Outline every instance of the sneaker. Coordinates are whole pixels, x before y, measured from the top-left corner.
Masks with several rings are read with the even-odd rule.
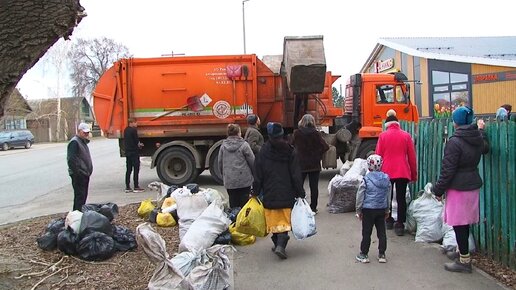
[[[132,188],[128,187],[126,187],[125,192],[126,193],[133,192]]]
[[[380,263],[386,263],[387,261],[385,254],[380,254],[378,257],[379,264]]]
[[[315,214],[313,215],[317,215],[318,214],[318,210],[317,209],[313,210],[312,208],[312,212]]]
[[[135,187],[133,191],[133,192],[138,193],[144,192],[146,190],[144,189],[139,187]]]
[[[367,254],[360,253],[356,256],[356,260],[362,263],[369,263],[370,261]]]

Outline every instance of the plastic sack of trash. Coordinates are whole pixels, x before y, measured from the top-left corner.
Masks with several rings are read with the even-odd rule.
[[[149,290],[166,289],[179,289],[192,290],[194,289],[189,282],[185,280],[185,276],[183,274],[172,262],[168,255],[165,242],[161,236],[155,231],[149,223],[142,223],[136,229],[136,235],[138,244],[148,258],[155,266],[154,272],[147,286]]]
[[[143,218],[144,219],[148,218],[149,215],[155,207],[150,198],[147,199],[142,201],[137,211],[139,217]]]
[[[114,246],[117,251],[128,251],[137,248],[136,238],[134,234],[131,230],[126,227],[118,225],[113,225],[113,240],[115,241],[115,245]]]
[[[314,235],[317,233],[315,219],[315,213],[311,209],[305,198],[296,198],[296,201],[292,210],[291,215],[292,232],[295,238],[299,240],[302,240],[309,237]]]
[[[442,231],[442,226],[443,222],[442,217],[443,204],[434,197],[431,191],[431,183],[428,183],[424,189],[424,193],[410,204],[408,209],[409,213],[416,221],[416,231],[415,242],[435,242],[441,240],[443,236]]]
[[[190,226],[202,213],[208,206],[208,204],[203,194],[192,194],[188,188],[184,187],[176,190],[172,193],[172,197],[174,197],[176,201],[177,207],[177,211],[179,230],[179,236],[181,240],[188,230]]]
[[[71,230],[76,233],[79,233],[80,229],[80,226],[83,213],[77,210],[73,210],[75,211],[70,211],[67,215],[65,219],[65,226],[66,228],[70,227]]]
[[[117,216],[119,212],[118,205],[114,203],[99,204],[95,204],[91,203],[93,204],[86,204],[82,206],[81,210],[83,213],[89,210],[95,211],[107,217],[110,222]]]
[[[232,246],[224,245],[215,245],[203,251],[202,264],[192,269],[186,278],[195,289],[229,289],[232,287],[230,278],[233,270],[231,263],[231,255],[235,250]]]
[[[92,232],[85,235],[80,241],[77,247],[77,252],[80,258],[85,260],[92,261],[101,261],[109,259],[115,252],[115,243],[112,237],[104,233],[100,232]]]
[[[50,222],[47,226],[45,232],[41,236],[37,238],[38,247],[44,250],[49,250],[47,251],[53,250],[57,248],[57,237],[59,233],[65,229],[65,222],[64,218],[58,218],[60,219],[55,219]]]
[[[263,205],[261,201],[255,197],[251,197],[248,201],[240,211],[237,217],[236,224],[236,229],[238,232],[256,236],[260,237],[264,237],[267,235],[266,228],[265,213]]]
[[[184,277],[188,276],[192,269],[196,267],[202,263],[201,258],[202,258],[199,252],[192,252],[186,251],[175,255],[171,260],[170,258],[170,260],[175,267],[181,271],[184,276]]]
[[[75,255],[77,252],[77,243],[79,242],[79,238],[78,234],[75,233],[71,227],[67,227],[67,228],[59,233],[57,237],[57,246],[60,251],[68,255]]]
[[[112,225],[108,219],[108,218],[101,214],[97,212],[93,211],[86,211],[82,216],[79,234],[81,238],[93,232],[101,232],[111,237],[113,236],[113,229]]]
[[[179,252],[188,251],[192,252],[204,250],[213,245],[214,242],[218,235],[227,230],[231,222],[224,212],[222,202],[221,200],[216,200],[211,203],[195,221],[191,225],[186,233],[181,240],[179,247]]]

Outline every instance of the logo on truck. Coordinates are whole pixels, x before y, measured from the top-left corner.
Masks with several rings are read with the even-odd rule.
[[[231,108],[230,104],[227,101],[221,100],[215,103],[213,107],[213,113],[216,117],[220,119],[224,119],[228,117],[229,116],[231,112]]]

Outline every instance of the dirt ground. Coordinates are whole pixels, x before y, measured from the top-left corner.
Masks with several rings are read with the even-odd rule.
[[[146,289],[155,267],[149,261],[144,252],[140,249],[123,253],[118,251],[110,260],[99,262],[90,262],[66,255],[58,250],[52,251],[43,251],[37,245],[36,240],[44,231],[47,225],[52,219],[64,217],[64,213],[14,223],[0,228],[0,289],[142,289]],[[479,254],[475,254],[473,261],[474,265],[491,275],[500,282],[512,289],[516,289],[516,272],[493,261]],[[136,227],[144,221],[136,215],[138,203],[120,207],[118,216],[113,220],[113,224],[121,225],[130,229],[135,233]],[[177,227],[171,228],[154,227],[166,242],[168,254],[175,253],[179,244]]]

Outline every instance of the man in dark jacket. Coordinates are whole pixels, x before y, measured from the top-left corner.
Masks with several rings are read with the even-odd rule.
[[[452,114],[455,130],[445,146],[440,175],[438,180],[432,190],[439,201],[446,192],[446,200],[443,218],[446,223],[453,227],[455,234],[460,255],[447,255],[451,258],[457,258],[454,263],[448,263],[444,266],[447,271],[472,273],[468,241],[470,224],[479,223],[479,192],[483,183],[478,168],[482,153],[486,154],[489,149],[488,143],[483,131],[484,123],[480,118],[476,124],[472,124],[474,116],[473,110],[467,107],[458,107]]]
[[[285,249],[289,239],[288,231],[291,231],[291,225],[290,214],[295,202],[295,198],[299,197],[304,198],[305,194],[301,179],[301,174],[297,156],[293,148],[283,137],[284,132],[280,123],[267,123],[267,130],[269,139],[264,145],[255,159],[255,167],[253,189],[253,194],[257,194],[263,191],[263,202],[265,210],[265,214],[268,233],[272,233],[272,240],[274,244],[273,250],[282,260],[287,258]]]
[[[81,210],[87,199],[89,182],[93,169],[92,162],[88,146],[90,129],[88,125],[84,123],[80,123],[78,127],[77,134],[70,141],[67,147],[67,161],[69,174],[72,180],[72,184],[74,191],[74,199],[73,210]]]
[[[139,180],[140,160],[139,149],[144,145],[139,140],[137,130],[137,123],[135,118],[129,118],[128,121],[129,125],[124,131],[124,144],[126,160],[126,170],[125,181],[126,187],[125,192],[142,192],[145,190],[139,186]],[[131,189],[130,184],[130,179],[131,173],[134,169],[133,179],[134,183],[134,190]]]

